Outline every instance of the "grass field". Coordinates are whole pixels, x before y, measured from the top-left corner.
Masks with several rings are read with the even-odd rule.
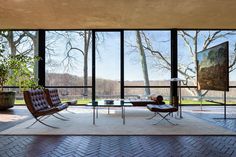
[[[79,99],[77,103],[77,105],[83,105],[88,103],[92,100],[90,99]],[[23,100],[16,100],[15,103],[15,105],[20,105],[25,104],[25,101]],[[60,100],[63,102],[67,102],[69,100]]]
[[[201,102],[200,101],[186,100],[182,100],[182,105],[191,105],[195,106],[196,104],[196,106],[201,104]],[[79,99],[77,103],[77,105],[84,105],[92,101],[90,100],[92,99]],[[202,105],[207,106],[211,106],[218,105],[218,104],[210,102],[204,101],[202,101]],[[25,104],[24,100],[16,100],[15,103],[15,105],[20,105]],[[236,102],[227,102],[227,104],[236,104]],[[62,102],[66,102],[69,101],[65,99],[63,100],[62,101]],[[170,103],[168,102],[170,101],[165,101],[166,104]]]

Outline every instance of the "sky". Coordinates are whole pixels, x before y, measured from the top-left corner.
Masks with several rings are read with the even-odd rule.
[[[103,40],[97,43],[96,46],[97,53],[96,54],[96,77],[101,78],[110,79],[119,81],[120,77],[120,36],[119,32],[108,32],[97,34],[98,35],[103,36]],[[51,43],[53,41],[57,41],[50,46],[55,50],[55,55],[51,57],[54,61],[46,65],[46,70],[49,72],[64,73],[68,73],[79,76],[83,76],[83,55],[78,51],[71,51],[71,55],[76,59],[71,60],[72,66],[69,70],[64,68],[67,62],[63,64],[55,64],[55,62],[59,63],[65,58],[66,40],[61,37],[50,37],[50,33],[47,33],[48,37],[47,39],[47,43]],[[135,48],[136,44],[135,31],[125,31],[125,59],[124,61],[125,71],[124,75],[126,80],[132,81],[133,80],[143,80],[142,69],[140,61],[140,57],[138,52]],[[153,48],[161,52],[170,57],[170,31],[145,31],[145,33],[149,38]],[[147,55],[149,78],[151,80],[166,80],[170,79],[170,72],[156,67],[152,67],[153,63],[155,60],[151,55]],[[178,38],[178,60],[179,64],[188,64],[192,61],[188,49],[181,38]],[[229,45],[230,53],[234,52],[234,45],[236,41],[236,34],[220,40],[214,41],[209,47],[216,45],[225,41],[229,41]],[[207,35],[208,31],[202,31],[200,35],[203,37],[198,40],[198,51],[201,51],[202,46]],[[83,49],[83,40],[73,36],[75,42],[71,42],[77,47]],[[89,76],[91,76],[91,48],[89,53]],[[236,72],[230,74],[230,80],[236,80]],[[46,55],[46,62],[48,63],[49,59],[48,55]],[[193,34],[194,32],[189,31],[188,33]]]
[[[97,34],[98,35],[104,35],[104,40],[96,44],[96,76],[99,78],[103,78],[115,80],[119,81],[120,77],[120,36],[119,32],[108,32]],[[143,77],[142,72],[142,68],[140,62],[140,58],[139,54],[137,50],[132,50],[134,49],[130,44],[136,47],[136,40],[134,31],[126,31],[125,34],[125,80],[142,80]],[[74,67],[69,70],[65,69],[65,64],[51,64],[46,66],[46,70],[48,70],[48,72],[69,73],[74,75],[83,76],[83,56],[78,51],[73,53],[75,58],[79,61],[74,61]],[[149,37],[152,39],[153,47],[168,54],[170,57],[170,31],[164,31],[160,32],[156,31],[148,32]],[[65,56],[65,49],[66,41],[61,39],[56,42],[53,47],[55,49],[56,55],[51,58],[55,61],[51,63],[61,62]],[[169,79],[170,75],[170,72],[165,72],[160,75],[160,71],[154,68],[152,68],[150,64],[149,69],[149,80],[164,79]],[[91,50],[90,48],[89,63],[89,73],[91,77]],[[150,62],[154,59],[147,55],[147,62]],[[84,44],[80,40],[81,44],[76,46],[84,48],[80,46]],[[46,54],[46,63],[48,59],[49,61],[49,58]],[[158,45],[155,45],[155,42],[158,42]],[[51,42],[47,41],[49,43]]]

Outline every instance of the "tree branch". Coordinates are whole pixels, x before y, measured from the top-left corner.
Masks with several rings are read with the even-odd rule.
[[[208,37],[205,41],[203,46],[203,50],[207,49],[211,42],[215,40],[216,38],[217,40],[216,35],[220,33],[222,31],[218,31],[214,32],[211,36],[210,33],[210,31]]]
[[[193,48],[192,48],[190,43],[184,34],[184,32],[185,31],[180,31],[183,32],[183,34],[179,34],[183,39],[184,40],[186,45],[190,51],[190,52],[192,55],[193,57],[194,55]],[[193,37],[190,38],[193,39]]]

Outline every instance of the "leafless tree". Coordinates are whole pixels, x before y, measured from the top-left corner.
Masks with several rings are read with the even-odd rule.
[[[144,49],[143,43],[142,43],[141,31],[136,31],[136,39],[137,45],[140,55],[140,61],[142,66],[142,70],[144,79],[144,86],[150,86],[149,79],[147,64],[146,57]],[[145,88],[144,93],[144,95],[150,95],[150,88]],[[145,34],[142,31],[142,33],[144,36]]]
[[[76,52],[76,51],[82,54],[83,56],[83,63],[84,61],[83,68],[84,79],[83,84],[84,86],[88,86],[88,59],[89,49],[91,48],[92,32],[93,31],[85,30],[83,31],[53,31],[54,35],[58,36],[64,40],[66,41],[65,51],[64,55],[65,57],[61,60],[61,64],[64,64],[66,69],[64,70],[68,70],[75,67],[74,62],[78,62],[78,58],[76,56],[75,58],[74,52]],[[54,43],[56,39],[55,40],[47,44],[47,46],[46,46],[49,58],[49,60],[51,56],[55,55],[55,51],[53,47],[55,46]],[[83,95],[87,96],[88,92],[87,88],[84,88],[84,90]],[[78,44],[81,43],[84,45],[79,47]]]
[[[216,41],[231,36],[236,35],[236,32],[230,31],[212,31],[204,32],[204,33],[198,30],[196,31],[192,31],[190,34],[189,31],[179,31],[178,35],[184,42],[188,49],[188,51],[191,57],[191,59],[188,63],[184,62],[186,63],[179,62],[178,69],[179,74],[183,76],[185,79],[184,84],[186,85],[191,84],[195,86],[197,86],[196,76],[197,72],[197,54],[199,51],[207,49],[208,47]],[[170,71],[171,69],[171,64],[170,60],[165,54],[165,53],[153,48],[152,45],[153,44],[149,39],[144,33],[145,40],[143,42],[143,48],[148,52],[153,55],[153,57],[157,60],[153,63],[152,67],[157,68],[163,68]],[[187,91],[193,96],[198,96],[198,99],[199,98],[206,95],[208,91],[203,91],[199,90],[196,88],[188,88]],[[235,68],[236,58],[236,52],[234,49],[234,52],[230,52],[231,55],[230,60],[229,71],[232,72],[236,67]],[[203,40],[203,44],[198,43],[199,40]]]

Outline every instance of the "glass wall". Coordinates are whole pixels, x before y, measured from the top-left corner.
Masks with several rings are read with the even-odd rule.
[[[187,101],[183,103],[199,103],[203,98],[203,103],[209,103],[204,100],[208,99],[223,102],[223,93],[225,92],[215,91],[197,90],[197,75],[196,71],[197,65],[196,56],[198,52],[227,41],[229,42],[229,85],[234,89],[236,78],[236,73],[235,69],[236,67],[235,63],[236,55],[236,31],[216,30],[179,30],[178,33],[178,74],[180,78],[184,80],[182,83],[183,89],[182,87],[183,99]],[[232,96],[234,90],[230,89],[229,94],[227,91],[227,98],[229,98],[232,104],[233,101]]]
[[[163,95],[167,100],[170,93],[170,84],[169,80],[171,76],[171,43],[170,30],[124,30],[124,89],[126,98],[147,98],[153,95]],[[45,82],[46,88],[58,88],[63,99],[75,98],[87,100],[88,103],[91,99],[92,91],[92,30],[69,30],[67,31],[46,31],[45,76]],[[227,102],[234,104],[236,103],[235,95],[236,83],[236,31],[232,30],[178,30],[178,74],[179,78],[183,79],[181,91],[184,104],[192,104],[207,103],[207,99],[218,101],[222,101],[223,96],[223,92],[215,91],[197,91],[196,68],[196,55],[198,52],[226,41],[229,41],[229,80],[230,90],[227,94]],[[121,62],[120,53],[121,50],[120,31],[110,31],[104,32],[100,31],[96,31],[96,66],[96,95],[98,99],[107,98],[119,98],[121,89],[121,71],[120,66]],[[22,31],[0,31],[0,41],[5,47],[4,55],[12,54],[10,55],[22,54],[30,56],[38,56],[38,31]],[[37,80],[38,78],[38,63],[29,67],[32,76]],[[16,82],[7,83],[6,91],[18,86]],[[22,95],[17,92],[17,103],[23,102]],[[20,91],[16,87],[15,91]]]
[[[96,99],[116,99],[120,98],[120,45],[120,32],[96,32],[96,66]]]
[[[141,30],[137,30],[135,31],[125,31],[124,36],[125,53],[124,56],[124,74],[125,94],[127,98],[130,95],[136,95],[141,98],[145,98],[151,95],[162,95],[168,97],[170,92],[168,87],[168,92],[165,90],[160,90],[152,86],[170,86],[169,78],[170,80],[171,69],[170,65],[171,65],[170,39],[170,31],[163,31]],[[138,85],[137,89],[133,88]]]
[[[88,90],[88,87],[92,85],[91,64],[91,58],[92,54],[91,49],[92,45],[91,40],[92,42],[92,31],[86,30],[82,30],[78,31],[46,31],[46,49],[45,60],[46,64],[45,69],[45,83],[46,87],[50,87],[59,88],[60,95],[65,98],[87,99],[88,103],[91,99],[91,90]]]

